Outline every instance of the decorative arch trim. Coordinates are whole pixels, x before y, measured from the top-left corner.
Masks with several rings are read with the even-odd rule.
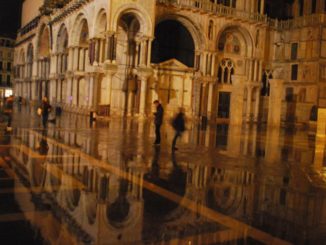
[[[182,15],[174,14],[166,14],[161,16],[157,18],[156,25],[157,25],[163,21],[172,20],[179,22],[188,30],[192,37],[195,44],[195,50],[204,50],[208,41],[201,30],[203,29],[190,19],[187,17]]]
[[[216,42],[216,47],[218,47],[218,43],[223,34],[229,30],[239,33],[245,42],[245,47],[247,48],[246,52],[246,56],[248,57],[252,57],[253,55],[254,40],[252,36],[248,30],[240,25],[228,24],[229,25],[225,25],[224,27],[220,29],[216,37],[215,44]]]
[[[145,9],[138,5],[134,3],[130,3],[121,6],[118,8],[112,18],[112,23],[111,21],[110,29],[114,31],[117,31],[118,27],[118,23],[121,17],[125,14],[134,14],[135,16],[138,20],[140,24],[140,32],[145,35],[150,36],[152,36],[154,30],[152,21],[148,13]]]
[[[104,8],[102,8],[98,10],[96,15],[95,16],[95,20],[93,26],[93,34],[95,38],[97,35],[101,35],[103,33],[98,33],[103,30],[103,29],[100,24],[101,24],[102,18],[104,16],[105,16],[106,26],[104,28],[104,31],[106,31],[108,27],[108,14],[106,9]]]

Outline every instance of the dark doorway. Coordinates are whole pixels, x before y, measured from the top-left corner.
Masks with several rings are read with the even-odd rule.
[[[189,67],[194,67],[194,54],[195,47],[194,42],[191,35],[187,29],[179,22],[174,20],[167,20],[160,23],[156,26],[155,33],[155,39],[152,45],[152,55],[151,59],[152,63],[160,63],[170,59],[174,58],[178,60]]]
[[[231,93],[229,92],[219,92],[218,107],[218,118],[222,118],[226,119],[230,118],[230,105]]]

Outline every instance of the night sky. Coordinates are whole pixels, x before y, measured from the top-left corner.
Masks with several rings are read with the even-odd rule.
[[[22,0],[0,0],[0,35],[4,35],[12,37],[15,37],[17,31],[20,26],[21,10],[21,4]]]

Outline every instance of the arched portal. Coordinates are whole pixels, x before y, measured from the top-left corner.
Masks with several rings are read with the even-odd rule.
[[[157,25],[155,29],[155,39],[152,46],[152,63],[160,63],[171,59],[175,59],[179,61],[189,67],[194,67],[195,47],[194,41],[190,33],[186,27],[179,22],[175,20],[164,20]]]
[[[116,111],[131,115],[138,112],[140,96],[138,77],[135,74],[135,69],[143,63],[144,56],[141,54],[143,46],[142,41],[142,34],[140,31],[140,22],[134,13],[124,13],[120,18],[118,22],[118,26],[116,38],[117,38],[116,53],[120,55],[116,55],[116,62],[118,65],[118,69],[116,74],[113,78],[112,89],[112,95],[118,99],[111,100],[111,107],[113,112]]]
[[[164,106],[168,115],[172,115],[177,111],[179,107],[184,107],[186,114],[192,114],[192,102],[193,82],[192,80],[195,63],[195,51],[199,46],[200,35],[196,31],[196,27],[186,18],[178,16],[164,16],[159,21],[155,29],[155,38],[152,45],[152,53],[151,60],[155,65],[155,73],[157,76],[150,86],[155,89],[152,93],[153,100],[158,99]]]
[[[89,101],[88,100],[89,94],[93,92],[88,90],[88,81],[85,76],[86,74],[85,72],[90,69],[90,63],[94,56],[94,51],[93,53],[89,36],[89,27],[87,19],[83,15],[79,15],[75,23],[76,28],[73,33],[73,38],[72,42],[75,46],[73,49],[73,55],[72,70],[79,73],[79,77],[72,80],[72,101],[73,105],[78,106],[82,105],[87,106]]]
[[[253,54],[253,44],[251,36],[248,31],[238,26],[227,26],[217,35],[216,46],[218,53],[216,61],[216,79],[217,83],[214,85],[210,85],[212,93],[211,98],[213,99],[208,103],[211,103],[209,107],[212,108],[211,118],[219,120],[229,120],[233,114],[231,110],[232,101],[236,99],[238,101],[243,101],[243,103],[236,106],[239,107],[243,107],[247,110],[246,101],[251,104],[251,95],[245,97],[244,95],[247,90],[242,84],[240,89],[242,98],[234,98],[239,93],[234,93],[238,86],[233,79],[234,75],[241,75],[244,79],[243,83],[248,80],[247,76],[252,76],[251,72],[247,72],[253,67],[249,67],[249,63]],[[250,114],[252,110],[248,109],[248,113]]]

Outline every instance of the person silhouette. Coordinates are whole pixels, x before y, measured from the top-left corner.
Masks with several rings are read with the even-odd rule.
[[[156,106],[156,112],[154,113],[155,119],[154,118],[155,130],[155,136],[156,136],[155,140],[154,145],[160,145],[161,141],[161,138],[160,129],[163,122],[163,119],[164,111],[163,107],[158,100],[156,100],[152,103]]]
[[[185,130],[185,119],[184,112],[183,108],[179,108],[179,111],[174,118],[172,122],[172,127],[173,127],[175,131],[175,135],[172,142],[172,152],[178,149],[176,147],[176,142],[178,138],[182,136],[182,134]]]

